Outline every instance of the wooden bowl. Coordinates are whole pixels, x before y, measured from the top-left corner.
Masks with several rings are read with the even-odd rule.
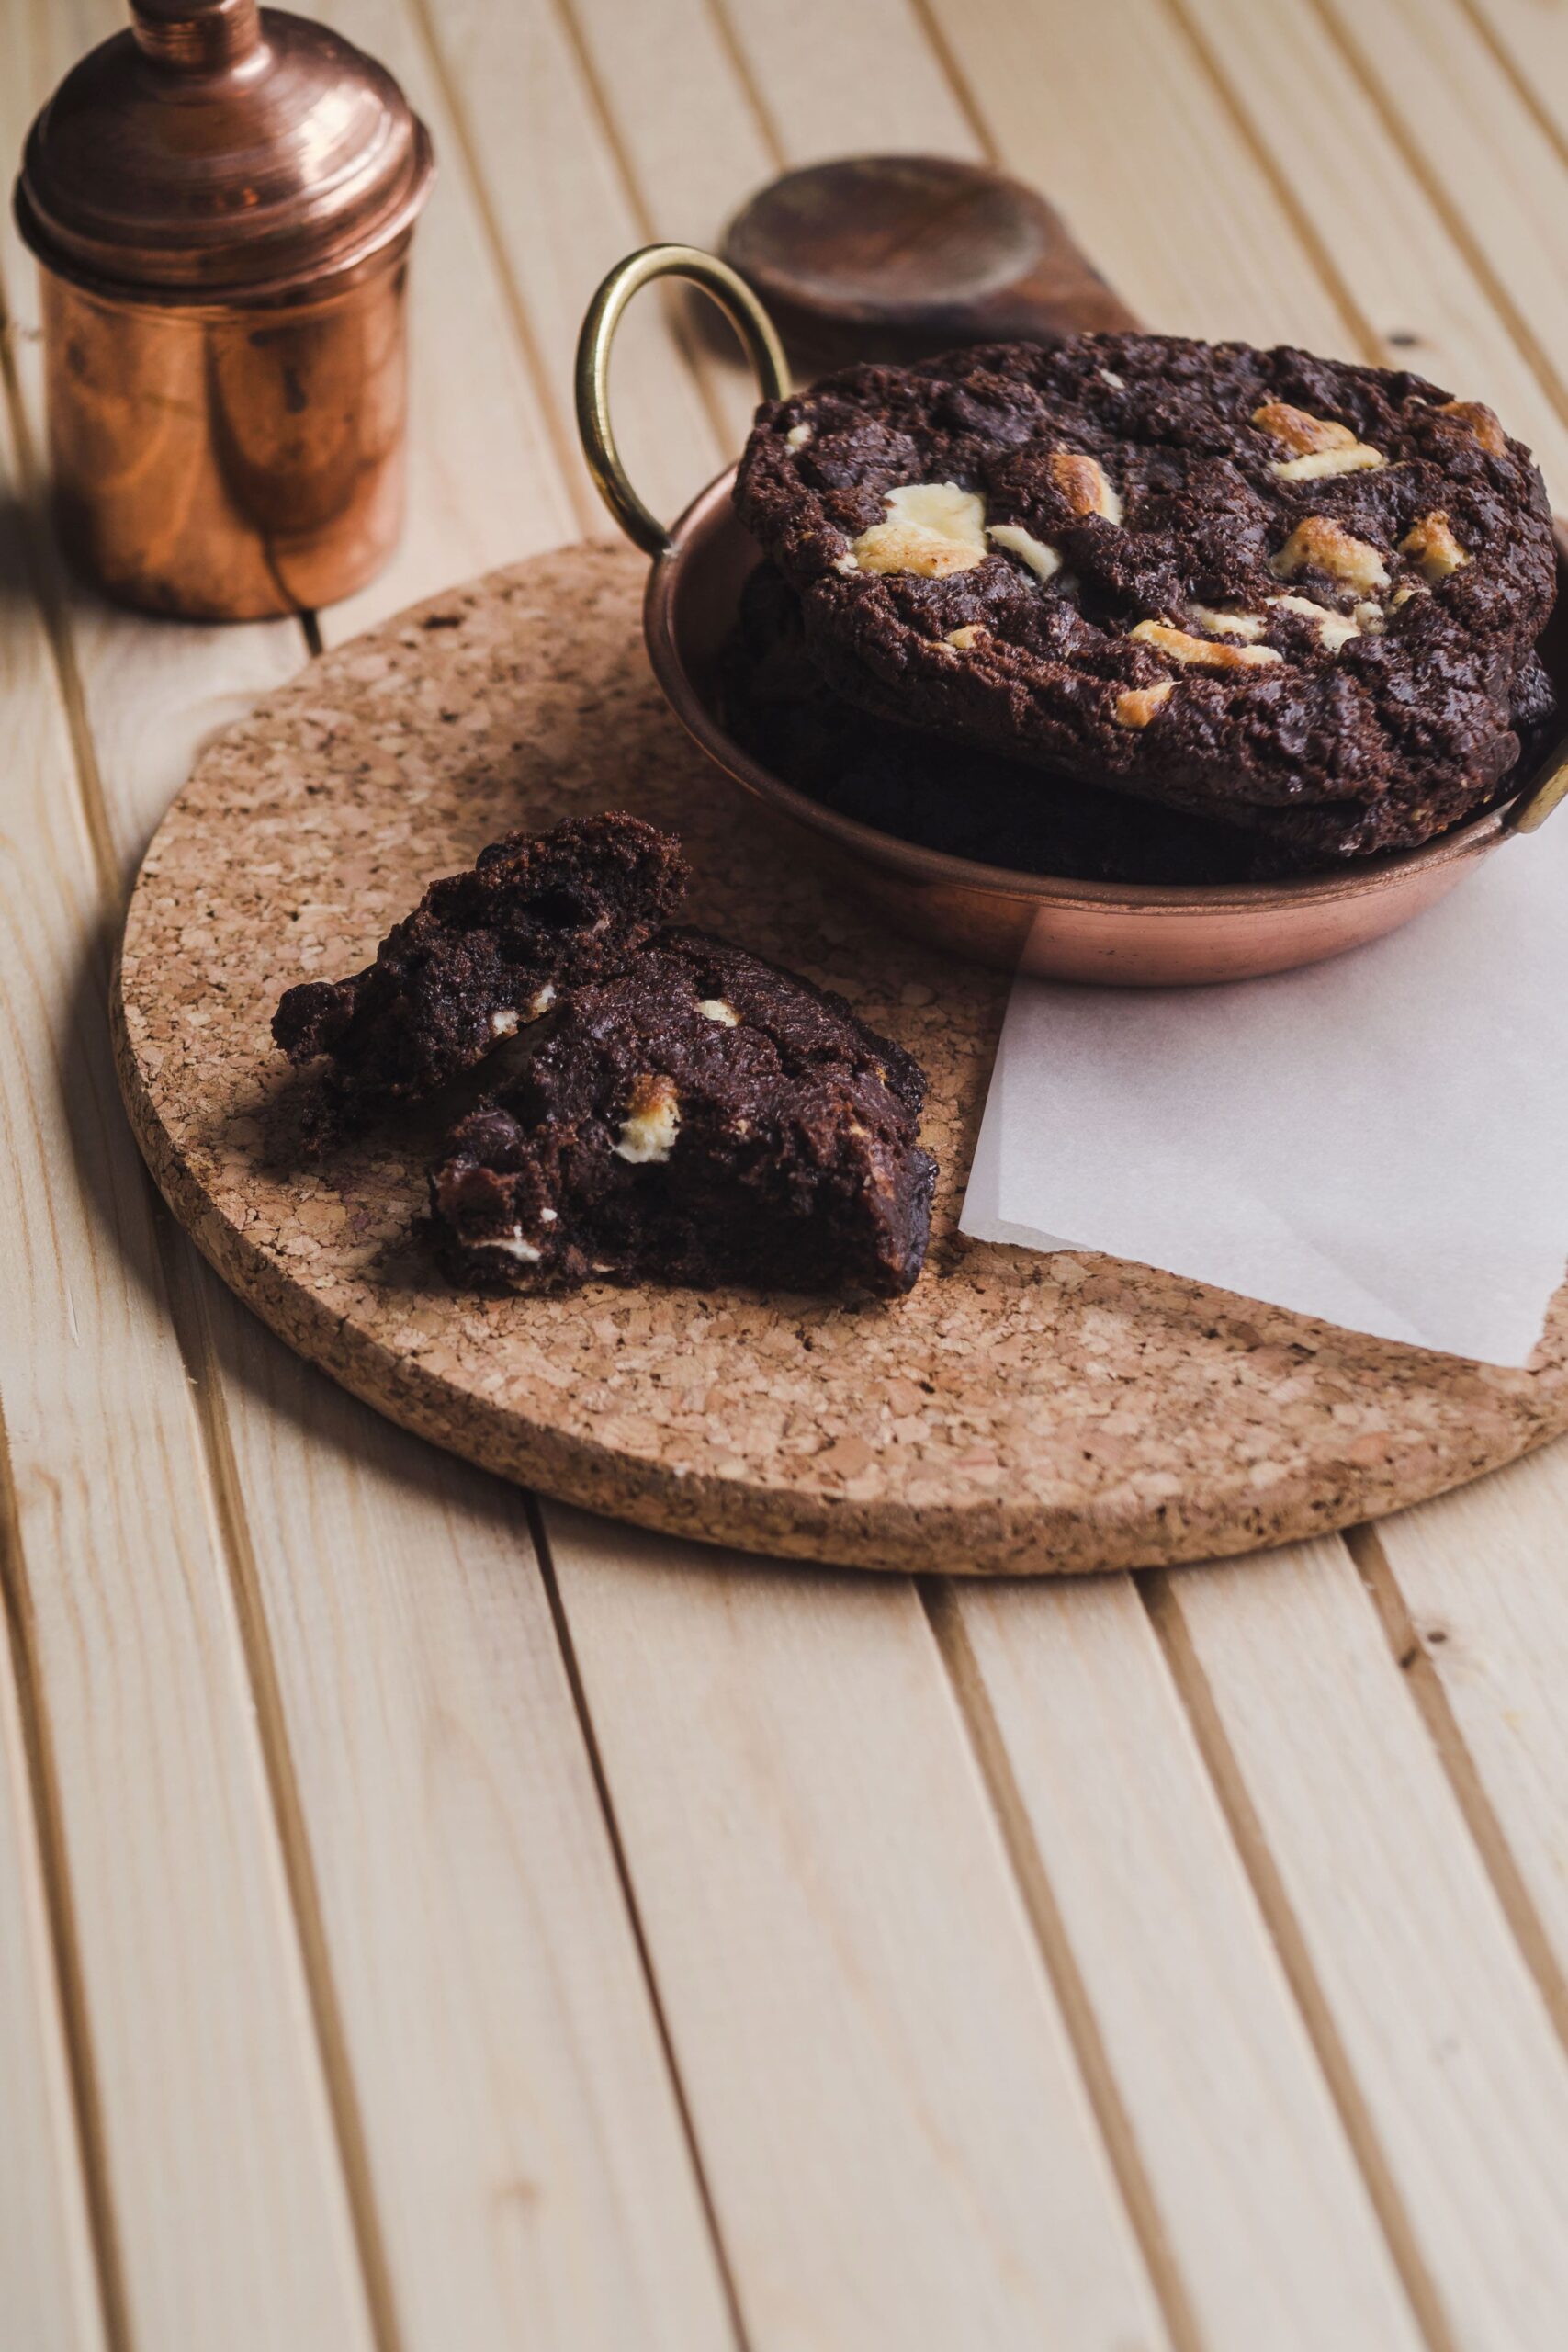
[[[715,258],[682,247],[651,247],[606,278],[585,322],[579,356],[579,416],[590,465],[616,520],[653,560],[644,602],[645,636],[653,670],[675,716],[720,769],[905,932],[988,965],[1046,978],[1121,986],[1182,986],[1231,981],[1310,965],[1385,935],[1437,902],[1504,842],[1535,830],[1568,789],[1568,744],[1560,737],[1506,804],[1494,807],[1419,848],[1306,876],[1258,884],[1179,885],[1099,883],[1020,873],[927,849],[840,815],[783,781],[730,738],[718,717],[717,667],[746,578],[762,558],[733,511],[734,467],[706,487],[668,532],[640,504],[621,469],[609,425],[605,388],[613,329],[631,292],[660,275],[688,277],[716,297],[744,336],[768,398],[783,396],[784,359],[769,319],[742,281]],[[1568,626],[1558,616],[1540,645],[1561,700],[1568,708]]]

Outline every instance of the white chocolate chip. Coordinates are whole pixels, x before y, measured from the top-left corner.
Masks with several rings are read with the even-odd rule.
[[[1306,568],[1321,571],[1365,594],[1387,588],[1390,579],[1381,552],[1368,542],[1357,538],[1331,517],[1316,515],[1304,518],[1272,559],[1270,567],[1278,578],[1290,579]]]
[[[634,1080],[628,1109],[613,1148],[615,1155],[633,1164],[665,1162],[671,1158],[679,1126],[678,1096],[673,1083],[668,1076],[644,1073]]]
[[[1435,510],[1417,521],[1400,543],[1400,552],[1414,556],[1427,582],[1435,583],[1471,563],[1472,559],[1461,547],[1453,533],[1446,511]]]
[[[1188,607],[1190,618],[1208,635],[1233,637],[1248,642],[1262,636],[1267,625],[1265,617],[1258,615],[1228,612],[1194,604]]]
[[[522,1227],[518,1227],[508,1236],[478,1241],[472,1244],[473,1248],[508,1256],[523,1263],[538,1263],[542,1257],[541,1250],[524,1237]]]
[[[905,571],[938,578],[976,567],[986,556],[983,497],[952,483],[906,484],[886,493],[887,519],[861,534],[852,545],[849,566],[841,557],[838,566],[876,573]]]
[[[1406,578],[1396,586],[1389,599],[1389,612],[1396,612],[1412,599],[1428,593],[1425,582],[1413,578]]]
[[[791,448],[798,449],[807,445],[813,437],[813,427],[809,423],[801,422],[789,428],[785,436],[787,444]]]
[[[1361,634],[1361,624],[1355,618],[1317,604],[1307,598],[1292,594],[1273,597],[1268,600],[1272,607],[1292,612],[1314,622],[1317,627],[1321,641],[1329,651],[1336,652],[1350,639]],[[1358,611],[1367,609],[1377,611],[1376,607],[1358,606]]]
[[[554,984],[547,982],[531,998],[527,1009],[529,1020],[537,1020],[556,1002],[557,991]]]
[[[1119,694],[1112,707],[1115,724],[1130,729],[1140,729],[1148,725],[1175,690],[1175,681],[1168,679],[1150,686],[1125,690]]]
[[[1280,663],[1283,657],[1276,649],[1261,645],[1240,645],[1201,639],[1162,622],[1147,619],[1136,625],[1129,633],[1131,640],[1148,644],[1170,659],[1188,664],[1233,669],[1262,667]]]
[[[721,999],[700,1000],[698,1009],[707,1020],[720,1025],[734,1027],[740,1025],[740,1015],[731,1004]]]
[[[968,624],[960,627],[946,634],[943,643],[961,651],[966,651],[986,639],[989,632],[980,624]]]
[[[1125,379],[1111,368],[1101,368],[1100,371],[1102,381],[1111,388],[1118,390],[1125,389]]]
[[[1373,601],[1362,601],[1354,605],[1351,616],[1362,634],[1374,636],[1383,634],[1386,627],[1386,617],[1382,606]]]
[[[491,1035],[499,1038],[514,1035],[518,1029],[521,1016],[515,1009],[504,1008],[496,1011],[491,1015],[490,1025]]]
[[[1097,515],[1120,526],[1123,519],[1123,503],[1097,459],[1083,453],[1060,450],[1053,452],[1046,462],[1053,481],[1075,516]]]
[[[1356,471],[1378,469],[1385,466],[1386,460],[1382,454],[1370,446],[1357,443],[1348,447],[1326,449],[1273,463],[1269,470],[1281,481],[1297,481],[1334,477]]]
[[[991,540],[1010,553],[1017,555],[1042,582],[1048,582],[1061,570],[1063,560],[1058,551],[1018,525],[1004,524],[989,527],[987,535]]]
[[[553,1206],[542,1206],[537,1212],[540,1223],[552,1224],[558,1220],[558,1212]]]

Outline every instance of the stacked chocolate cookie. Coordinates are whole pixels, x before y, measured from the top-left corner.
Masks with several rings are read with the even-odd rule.
[[[853,368],[761,413],[739,470],[736,503],[779,583],[755,589],[731,674],[733,721],[761,752],[767,735],[808,750],[824,797],[837,791],[829,712],[842,714],[847,752],[836,775],[864,777],[868,718],[912,750],[916,799],[939,798],[945,763],[967,797],[1034,792],[1043,806],[1090,812],[1090,845],[1067,852],[1094,860],[1096,796],[1157,808],[1143,850],[1153,880],[1213,856],[1215,880],[1353,859],[1425,842],[1496,796],[1552,701],[1535,647],[1551,611],[1557,577],[1549,509],[1539,470],[1489,410],[1405,373],[1168,336],[1121,335],[965,350],[912,367]],[[810,727],[786,724],[777,687],[777,645],[804,650]],[[1123,814],[1112,820],[1106,871],[1139,855]],[[897,784],[881,821],[899,831]]]
[[[917,1143],[925,1078],[908,1054],[860,1023],[844,1001],[718,939],[666,926],[689,880],[677,842],[631,816],[608,814],[491,843],[470,871],[439,880],[383,942],[372,965],[342,981],[306,981],[285,993],[273,1023],[275,1039],[295,1063],[326,1062],[314,1130],[319,1141],[427,1097],[512,1054],[515,1065],[458,1119],[430,1171],[433,1231],[454,1278],[486,1287],[573,1287],[592,1276],[622,1283],[654,1277],[702,1285],[732,1279],[792,1289],[901,1294],[918,1279],[926,1250],[936,1163]]]

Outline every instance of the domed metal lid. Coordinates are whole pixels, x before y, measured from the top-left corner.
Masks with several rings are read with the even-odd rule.
[[[15,198],[22,235],[46,266],[80,283],[157,302],[272,299],[356,267],[409,228],[427,195],[434,166],[428,135],[389,72],[345,40],[311,21],[246,0],[132,0],[133,27],[94,49],[68,74],[30,128]]]

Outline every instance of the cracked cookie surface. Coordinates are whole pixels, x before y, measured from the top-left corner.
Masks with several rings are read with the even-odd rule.
[[[670,932],[647,947],[619,978],[577,990],[518,1080],[457,1125],[431,1177],[432,1208],[439,1250],[454,1278],[488,1286],[570,1288],[589,1278],[627,1282],[649,1276],[702,1286],[728,1280],[799,1291],[906,1292],[919,1275],[928,1236],[936,1163],[916,1140],[926,1082],[910,1056],[859,1022],[845,1001],[732,945],[696,932]]]
[[[1301,858],[1356,856],[1426,840],[1490,797],[1551,706],[1533,648],[1552,605],[1556,570],[1545,491],[1531,459],[1481,404],[1458,401],[1416,375],[1320,360],[1302,352],[1127,334],[966,350],[910,368],[856,368],[760,412],[736,484],[739,513],[800,596],[811,659],[836,691],[882,718],[1263,832]]]

